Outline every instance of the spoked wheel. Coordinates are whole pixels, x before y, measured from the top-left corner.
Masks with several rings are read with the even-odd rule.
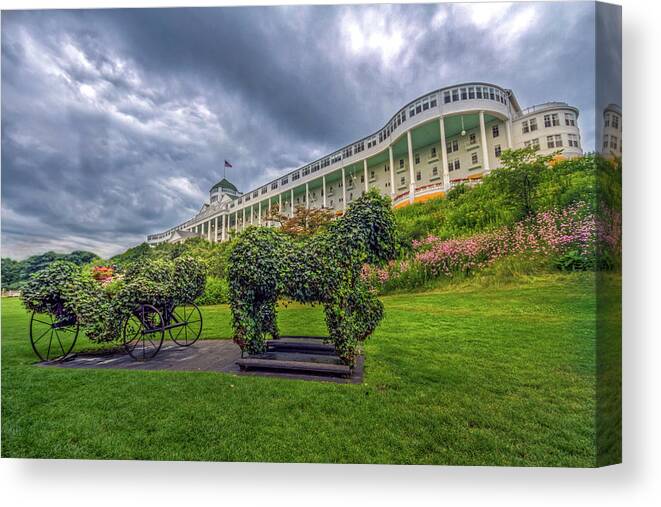
[[[79,330],[79,325],[74,317],[65,317],[59,318],[48,313],[39,313],[35,311],[32,313],[30,321],[30,342],[35,353],[42,361],[63,360],[70,354],[76,342]]]
[[[181,305],[174,308],[171,318],[173,327],[168,330],[171,339],[180,346],[190,346],[198,340],[202,331],[202,315],[197,305],[193,304],[187,305]]]
[[[161,313],[154,307],[150,305],[141,305],[126,319],[122,328],[122,334],[124,347],[128,354],[134,359],[138,361],[145,361],[151,359],[157,354],[161,347],[164,339],[164,323]]]

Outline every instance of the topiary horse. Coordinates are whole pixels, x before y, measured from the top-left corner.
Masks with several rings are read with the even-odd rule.
[[[350,205],[345,215],[331,223],[326,229],[305,240],[297,240],[274,229],[252,226],[239,236],[230,256],[229,269],[230,296],[235,342],[251,355],[265,352],[267,335],[277,339],[279,334],[276,322],[276,303],[280,296],[303,303],[321,303],[324,307],[329,336],[340,358],[347,364],[354,364],[360,343],[373,332],[383,316],[383,305],[361,280],[361,268],[365,263],[380,264],[393,258],[395,253],[395,225],[389,199],[374,191],[370,191]]]

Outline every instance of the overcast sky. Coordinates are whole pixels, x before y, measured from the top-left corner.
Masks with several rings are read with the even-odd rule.
[[[551,100],[565,101],[579,108],[584,149],[594,149],[594,4],[588,3],[454,4],[355,6],[2,12],[2,255],[18,258],[52,249],[61,252],[85,248],[106,257],[142,242],[148,233],[159,232],[193,216],[208,197],[208,189],[222,177],[224,158],[234,165],[227,175],[243,192],[379,129],[405,102],[445,85],[474,80],[492,82],[514,90],[522,107]]]

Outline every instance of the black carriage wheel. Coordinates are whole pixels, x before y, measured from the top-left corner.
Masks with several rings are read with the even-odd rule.
[[[142,305],[127,317],[122,328],[122,335],[124,348],[131,357],[138,361],[145,361],[151,359],[157,354],[161,347],[164,339],[164,329],[162,315],[156,308],[150,305]]]
[[[41,361],[64,360],[71,352],[75,345],[79,331],[79,325],[74,317],[66,318],[58,318],[48,313],[40,313],[33,311],[30,321],[30,340],[33,350]]]
[[[183,324],[180,326],[174,327],[168,330],[171,338],[174,342],[180,346],[189,346],[196,342],[201,335],[203,322],[201,312],[195,303],[188,305],[181,305],[174,308],[172,312],[172,324]]]

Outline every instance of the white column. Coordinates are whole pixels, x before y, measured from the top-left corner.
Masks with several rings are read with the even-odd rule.
[[[251,205],[250,208],[250,224],[253,225],[254,221],[254,205]]]
[[[346,186],[345,169],[343,166],[341,170],[342,174],[342,193],[343,211],[346,211]]]
[[[226,239],[226,223],[229,219],[229,215],[222,215],[221,218],[221,224],[222,228],[221,235],[221,241],[225,241]]]
[[[238,232],[238,211],[239,210],[235,211],[235,232]]]
[[[392,146],[389,146],[389,160],[390,176],[391,196],[395,196],[395,184],[394,167],[394,163]]]
[[[280,192],[279,197],[279,205],[278,203],[279,209],[279,214],[281,215],[283,214],[282,201],[282,195]]]
[[[261,227],[261,217],[262,219],[261,210],[261,201],[259,201],[258,204],[258,223]]]
[[[441,158],[443,176],[443,182],[445,190],[449,190],[450,186],[450,181],[448,163],[448,157],[446,141],[445,132],[444,121],[444,117],[442,116],[439,121],[440,127]]]
[[[480,111],[479,116],[480,129],[482,150],[483,162],[483,167],[486,172],[490,171],[489,156],[489,152],[487,146],[487,142],[485,126],[484,117],[484,111]]]
[[[217,215],[214,219],[215,223],[214,234],[214,242],[218,242],[218,217]]]
[[[367,159],[365,159],[363,160],[364,172],[364,187],[366,193],[369,189],[368,182],[368,174],[367,163]]]
[[[327,208],[326,188],[326,182],[325,175],[323,175],[322,178],[322,204],[323,208]]]
[[[211,230],[212,221],[210,219],[207,223],[207,239],[210,243],[212,241]]]
[[[294,215],[294,191],[292,187],[290,195],[291,199],[290,206],[290,217],[293,217]]]
[[[410,179],[409,202],[412,204],[415,198],[415,176],[413,155],[412,138],[411,130],[408,130],[407,133],[408,155],[409,161],[409,175]]]
[[[268,207],[268,215],[270,218],[271,214],[272,206],[271,200],[272,202],[272,198],[270,197],[269,196]],[[267,222],[267,226],[269,226],[271,225],[271,221],[270,220]]]
[[[242,219],[242,230],[246,229],[245,228],[246,222],[245,214],[246,208],[244,207],[242,211],[243,216]]]
[[[506,126],[506,130],[508,149],[512,149],[511,125],[511,120],[507,119],[505,122]]]
[[[305,188],[305,205],[306,209],[309,209],[309,189],[308,184],[306,181]]]

